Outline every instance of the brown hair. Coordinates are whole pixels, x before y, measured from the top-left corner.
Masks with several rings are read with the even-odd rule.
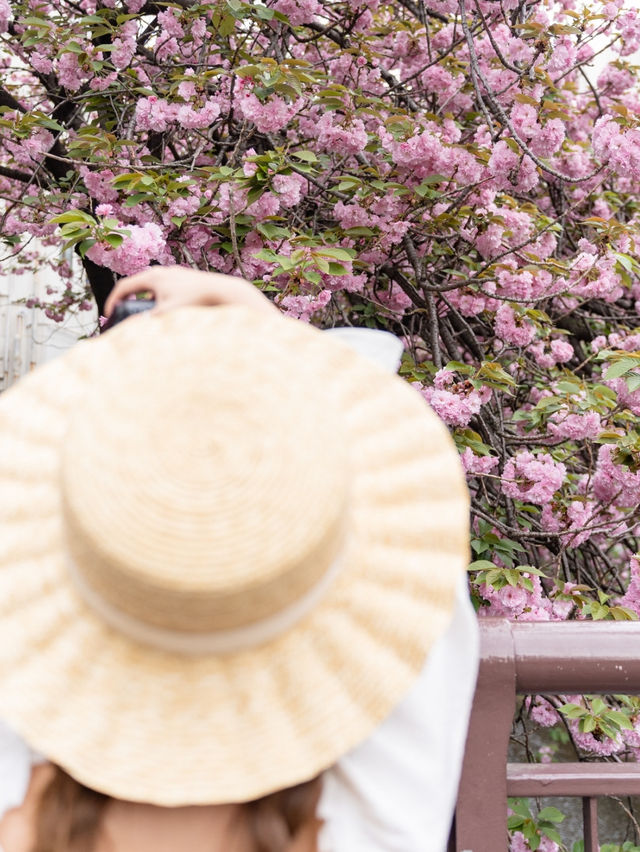
[[[76,781],[60,768],[56,766],[54,776],[45,789],[40,799],[36,822],[36,840],[31,852],[91,852],[95,845],[102,814],[109,797],[88,788]],[[284,852],[294,836],[313,816],[320,790],[320,779],[316,778],[308,782],[266,796],[245,804],[248,824],[253,836],[257,852]]]
[[[72,852],[76,850],[86,852],[94,847],[102,812],[109,797],[91,790],[78,782],[56,766],[54,776],[45,788],[40,799],[36,822],[36,840],[32,852]]]

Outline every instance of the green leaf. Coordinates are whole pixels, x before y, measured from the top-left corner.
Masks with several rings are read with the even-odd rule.
[[[606,712],[606,719],[612,721],[622,729],[633,730],[633,725],[627,715],[620,711],[614,710],[610,710]]]
[[[371,228],[363,226],[360,226],[346,229],[344,233],[348,236],[353,237],[358,237],[373,236],[375,232]]]
[[[291,153],[291,156],[296,158],[305,162],[312,163],[318,162],[318,158],[314,152],[307,150],[302,150],[300,151],[295,151]]]
[[[508,374],[499,363],[494,361],[484,361],[481,365],[478,375],[491,381],[500,383],[512,387],[517,385],[517,383],[509,373]]]
[[[632,272],[637,265],[637,261],[629,255],[622,253],[613,253],[616,259],[627,272]]]
[[[608,368],[604,376],[605,381],[620,377],[636,367],[640,367],[640,358],[622,358],[617,361]]]
[[[45,28],[50,28],[54,24],[46,19],[35,16],[28,16],[20,19],[20,24],[33,26]]]
[[[633,609],[618,605],[616,606],[610,607],[610,614],[613,616],[614,620],[625,621],[636,621],[640,619],[638,615]]]
[[[233,16],[225,13],[218,27],[218,32],[224,37],[232,35],[235,31],[235,20]]]
[[[516,814],[520,815],[526,819],[531,819],[531,814],[528,806],[526,803],[526,801],[518,798],[509,798],[508,803],[509,808]]]
[[[332,258],[339,261],[350,262],[352,261],[353,257],[352,253],[348,250],[335,247],[322,247],[314,250],[312,253],[314,257],[318,256]]]
[[[565,815],[561,811],[554,807],[545,807],[540,811],[538,815],[538,819],[542,820],[546,820],[555,823],[561,823],[565,819]]]
[[[538,826],[541,834],[542,834],[551,840],[560,845],[562,844],[562,839],[560,835],[553,825],[545,822],[541,822]]]
[[[104,237],[105,241],[113,248],[118,248],[123,242],[124,238],[122,234],[110,233]]]
[[[35,123],[46,128],[54,130],[60,132],[64,131],[64,127],[58,122],[52,119],[45,117],[38,117]]]
[[[342,177],[338,185],[338,190],[343,192],[358,188],[362,185],[362,181],[358,178],[347,175]]]
[[[421,185],[430,185],[443,182],[443,181],[447,181],[450,179],[446,176],[441,174],[434,174],[428,176],[421,181]]]
[[[601,720],[599,726],[599,727],[603,734],[611,739],[615,740],[619,733],[619,729],[614,725],[609,724],[603,720]]]
[[[91,225],[96,225],[96,220],[89,214],[80,210],[73,210],[58,215],[51,218],[49,222],[53,224],[58,224],[78,222],[84,222]]]
[[[580,383],[574,383],[567,381],[561,381],[556,384],[556,388],[563,393],[573,395],[579,393],[580,389]]]
[[[116,177],[111,180],[111,185],[115,188],[128,188],[137,185],[143,175],[140,173],[127,173]]]
[[[86,15],[79,19],[79,23],[90,25],[92,24],[101,25],[101,26],[105,24],[105,19],[97,15]]]
[[[256,226],[256,230],[270,240],[281,239],[288,239],[291,235],[289,229],[286,228],[272,222],[260,222]]]
[[[253,254],[254,258],[270,262],[279,262],[279,257],[276,252],[268,248],[264,248],[259,251]]]
[[[266,186],[260,185],[262,186],[255,186],[250,189],[247,195],[247,204],[249,205],[253,203],[259,199],[266,190]]]
[[[586,715],[579,721],[579,731],[585,733],[589,733],[595,730],[597,726],[596,719],[591,715]]]
[[[260,74],[262,70],[260,66],[254,64],[237,67],[234,72],[237,76],[244,77],[248,77],[252,78]]]
[[[524,824],[522,832],[532,852],[538,849],[540,842],[540,835],[535,825],[532,821],[528,821]]]
[[[65,44],[65,51],[63,52],[68,52],[79,55],[85,52],[83,47],[74,41],[70,41]]]
[[[157,200],[155,195],[149,193],[143,192],[139,192],[133,194],[126,199],[123,206],[129,208],[136,206],[143,202],[153,201]]]
[[[566,716],[570,719],[575,719],[584,716],[587,712],[585,708],[578,705],[574,703],[568,703],[559,708],[559,712]]]
[[[496,569],[497,567],[493,562],[486,560],[477,560],[469,564],[467,571],[486,571]]]
[[[458,372],[462,374],[471,375],[474,371],[471,366],[458,361],[450,361],[445,365],[445,369],[449,371],[454,371]]]
[[[79,243],[78,249],[81,257],[85,257],[87,252],[96,242],[96,240],[92,238],[88,238]]]
[[[263,20],[272,20],[276,12],[272,9],[267,7],[261,6],[254,6],[254,10],[259,18]]]
[[[600,605],[594,602],[591,607],[591,615],[594,620],[603,620],[607,618],[609,614],[609,608],[606,606]]]

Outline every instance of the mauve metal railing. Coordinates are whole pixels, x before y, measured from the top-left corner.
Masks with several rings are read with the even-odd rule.
[[[507,852],[507,797],[577,796],[583,799],[584,852],[598,852],[597,798],[601,796],[621,796],[640,795],[640,763],[585,762],[542,764],[507,764],[507,753],[517,694],[640,694],[640,622],[518,622],[481,618],[481,661],[477,687],[470,722],[457,806],[448,852]]]

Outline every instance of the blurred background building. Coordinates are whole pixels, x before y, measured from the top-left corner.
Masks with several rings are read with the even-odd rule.
[[[44,309],[30,305],[34,302],[50,302],[55,298],[52,292],[63,292],[66,285],[51,269],[43,269],[35,273],[27,272],[20,274],[10,273],[0,274],[0,391],[7,389],[15,381],[38,365],[51,359],[62,353],[82,337],[91,336],[97,329],[97,314],[95,309],[68,312],[60,323],[47,316]]]

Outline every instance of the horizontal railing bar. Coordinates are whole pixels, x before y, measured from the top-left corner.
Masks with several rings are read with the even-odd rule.
[[[520,694],[551,693],[613,693],[640,694],[640,622],[570,622],[512,622],[510,626],[515,657],[516,689]]]
[[[507,794],[514,797],[561,796],[595,796],[628,795],[633,796],[640,795],[640,765],[633,763],[580,763],[525,764],[515,763],[507,763]]]

